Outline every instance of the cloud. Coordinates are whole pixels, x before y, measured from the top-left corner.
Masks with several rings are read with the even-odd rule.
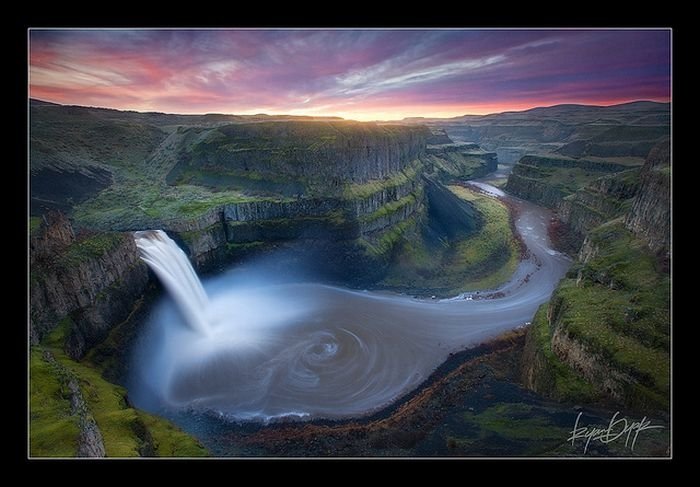
[[[525,100],[536,105],[556,100],[578,102],[648,98],[668,100],[670,96],[670,31],[474,30],[138,30],[34,30],[30,32],[30,95],[61,103],[102,105],[114,108],[155,110],[186,113],[267,111],[277,113],[301,111],[331,115],[349,111],[367,119],[373,113],[403,113],[413,109],[418,116],[450,110],[458,115],[487,106],[520,106]]]
[[[427,83],[449,77],[466,74],[492,65],[501,62],[507,58],[503,54],[479,59],[467,59],[461,61],[422,67],[416,67],[412,69],[410,65],[406,66],[399,62],[392,60],[336,78],[339,87],[336,93],[349,95],[375,93],[405,87],[416,84]]]

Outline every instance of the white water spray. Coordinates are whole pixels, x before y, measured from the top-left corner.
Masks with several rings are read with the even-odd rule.
[[[239,421],[267,421],[280,418],[348,418],[374,412],[421,384],[452,353],[479,343],[531,320],[540,304],[545,303],[571,263],[563,255],[551,252],[547,232],[550,213],[521,201],[516,227],[531,255],[519,265],[512,279],[489,299],[417,300],[406,296],[354,291],[308,282],[276,283],[280,266],[251,265],[207,279],[203,284],[210,296],[209,300],[183,252],[162,231],[137,232],[135,237],[143,259],[152,267],[174,298],[157,307],[137,343],[129,380],[130,399],[140,408],[157,413],[172,411],[213,412],[219,417]]]
[[[210,328],[206,318],[206,311],[209,305],[208,297],[199,279],[185,254],[172,239],[171,240],[163,230],[151,230],[147,231],[138,231],[134,233],[136,245],[140,252],[141,258],[154,271],[173,298],[189,325],[195,330],[206,335],[209,335]]]

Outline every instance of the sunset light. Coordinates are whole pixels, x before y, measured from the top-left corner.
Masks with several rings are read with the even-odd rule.
[[[623,29],[304,29],[180,29],[28,28],[27,166],[26,255],[26,367],[12,365],[27,384],[27,459],[180,459],[378,459],[672,459],[672,196],[673,169],[672,28]]]
[[[344,117],[358,120],[399,119],[412,116],[441,117],[489,113],[566,103],[606,105],[641,99],[659,101],[670,101],[670,32],[666,30],[623,30],[602,32],[586,30],[202,30],[51,30],[35,29],[30,32],[30,97],[52,102],[133,110],[191,114],[212,113],[256,114],[261,113]]]

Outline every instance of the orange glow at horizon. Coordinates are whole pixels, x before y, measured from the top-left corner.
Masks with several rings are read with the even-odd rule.
[[[400,106],[395,108],[385,107],[374,109],[367,107],[359,107],[354,110],[327,111],[301,110],[295,110],[290,113],[277,113],[273,115],[288,115],[340,117],[348,120],[365,121],[394,121],[406,118],[451,118],[474,115],[476,116],[510,112],[526,111],[535,108],[566,104],[608,106],[643,100],[637,99],[628,99],[624,98],[609,100],[564,100],[553,102],[540,102],[536,101],[498,104],[442,106],[430,107],[423,106],[411,107]],[[670,98],[659,98],[655,99],[645,98],[643,101],[650,101],[664,103],[671,102]]]
[[[643,100],[637,99],[615,99],[611,100],[564,100],[553,102],[540,102],[534,101],[496,104],[441,106],[404,106],[390,107],[384,106],[376,108],[360,106],[354,109],[336,110],[326,110],[313,108],[305,109],[294,109],[284,112],[263,108],[238,110],[234,108],[218,109],[206,111],[196,110],[167,110],[157,109],[147,104],[140,105],[120,106],[114,105],[110,106],[84,105],[90,107],[142,112],[160,112],[168,114],[193,115],[217,114],[250,116],[255,115],[282,116],[339,117],[346,120],[366,122],[377,121],[400,121],[407,118],[444,119],[465,116],[476,116],[510,112],[524,111],[535,108],[566,104],[609,106]],[[670,98],[646,98],[642,101],[650,101],[664,103],[671,102]],[[73,103],[64,103],[52,100],[47,97],[36,96],[35,99],[55,103],[70,105]]]
[[[400,120],[407,117],[444,118],[522,110],[565,103],[607,105],[638,100],[670,101],[671,94],[670,30],[666,29],[634,30],[482,30],[478,29],[426,30],[245,30],[31,29],[29,40],[29,96],[54,103],[143,111],[184,114],[224,113],[233,114],[277,114],[339,117],[357,120]]]

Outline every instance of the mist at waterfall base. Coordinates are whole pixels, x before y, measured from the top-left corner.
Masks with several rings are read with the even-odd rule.
[[[169,296],[164,296],[153,311],[135,347],[128,381],[129,397],[137,407],[166,416],[203,413],[226,420],[263,422],[294,419],[337,419],[360,416],[377,411],[421,384],[451,353],[479,343],[531,320],[538,306],[546,301],[569,265],[569,259],[551,249],[546,233],[549,211],[525,203],[515,224],[529,251],[529,257],[521,262],[513,277],[493,300],[469,293],[445,300],[422,300],[390,293],[351,290],[314,282],[312,276],[280,271],[273,258],[248,264],[202,281],[208,301],[201,311],[206,331],[187,321],[188,314]]]

